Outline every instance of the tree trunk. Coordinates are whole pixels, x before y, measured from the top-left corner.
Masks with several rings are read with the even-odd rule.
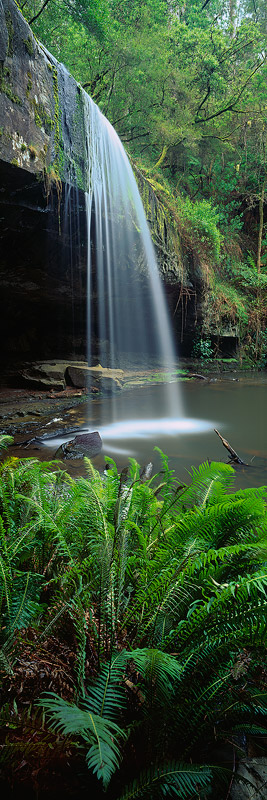
[[[257,274],[259,278],[261,271],[261,264],[262,242],[263,235],[264,217],[263,211],[264,209],[264,201],[265,191],[266,177],[264,177],[261,192],[259,198],[259,230],[258,235],[257,258]],[[258,280],[257,293],[257,305],[256,328],[255,352],[256,360],[260,354],[259,341],[259,337],[261,325],[260,304],[260,289],[259,282]]]
[[[230,34],[231,38],[234,38],[235,34],[235,30],[236,12],[236,0],[229,0],[229,14],[230,30]]]
[[[263,227],[264,221],[263,212],[264,202],[265,190],[266,178],[264,178],[262,188],[259,199],[259,231],[258,236],[257,259],[257,271],[259,275],[261,271],[261,255],[262,245]]]

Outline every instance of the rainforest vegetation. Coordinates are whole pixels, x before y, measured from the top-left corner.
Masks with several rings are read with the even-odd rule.
[[[160,451],[161,469],[155,475],[151,464],[141,468],[133,458],[120,474],[113,459],[107,458],[103,475],[85,458],[86,476],[73,479],[60,461],[42,462],[35,458],[11,458],[5,450],[12,440],[1,435],[0,490],[0,677],[1,681],[0,784],[5,796],[16,798],[25,792],[30,800],[85,797],[112,800],[155,800],[174,797],[183,800],[231,800],[239,761],[250,750],[262,755],[267,735],[266,611],[267,573],[266,487],[235,490],[235,471],[230,464],[207,462],[191,470],[186,483],[181,483]],[[267,8],[264,0],[22,0],[21,9],[36,35],[88,91],[117,130],[135,167],[142,173],[177,226],[185,265],[191,258],[206,287],[206,318],[195,339],[199,354],[208,356],[213,322],[226,319],[239,328],[240,351],[246,363],[267,366],[267,262],[266,199],[267,71],[266,60]]]
[[[214,798],[222,800],[229,796],[235,769],[235,751],[239,757],[246,749],[248,737],[267,735],[266,650],[267,529],[266,525],[266,488],[234,491],[234,469],[227,464],[205,463],[190,472],[188,484],[179,484],[162,452],[160,473],[152,476],[152,464],[142,470],[133,459],[120,475],[110,458],[102,477],[86,459],[87,476],[74,480],[59,463],[7,457],[2,461],[0,479],[0,513],[1,556],[0,565],[2,626],[0,658],[2,700],[0,754],[4,789],[27,790],[31,798],[56,797],[59,790],[67,797],[88,796],[127,800],[131,798]],[[8,444],[10,437],[2,437],[1,446]]]
[[[264,367],[267,361],[266,311],[267,305],[266,173],[267,71],[266,57],[267,15],[266,0],[112,0],[22,0],[22,11],[37,36],[58,59],[64,62],[76,79],[89,93],[116,129],[134,163],[145,176],[175,223],[182,242],[185,297],[191,291],[185,276],[189,259],[205,284],[205,313],[203,326],[196,331],[196,351],[203,355],[209,351],[209,342],[215,320],[217,329],[227,321],[238,333],[240,340],[240,354],[245,362]]]

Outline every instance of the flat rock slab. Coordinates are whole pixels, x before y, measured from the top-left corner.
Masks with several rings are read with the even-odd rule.
[[[62,444],[56,453],[56,457],[67,459],[79,459],[85,456],[90,458],[98,454],[102,448],[102,442],[100,434],[96,431],[86,434],[78,435],[72,440]]]
[[[100,365],[90,368],[86,362],[75,362],[59,360],[26,364],[19,374],[22,385],[38,389],[53,389],[57,391],[66,390],[66,385],[76,388],[81,389],[85,388],[89,391],[96,389],[106,394],[111,394],[118,391],[122,388],[122,381],[124,374],[123,370],[105,368]]]
[[[64,390],[66,386],[64,376],[64,371],[56,365],[51,364],[47,365],[38,364],[29,366],[29,368],[23,369],[21,373],[20,372],[21,381],[23,385],[38,389],[53,389],[57,391]]]

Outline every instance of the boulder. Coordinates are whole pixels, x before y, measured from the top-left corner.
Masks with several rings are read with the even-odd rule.
[[[20,375],[22,384],[25,384],[32,388],[47,390],[45,389],[53,389],[57,391],[64,390],[65,386],[66,386],[64,377],[65,365],[61,366],[60,363],[53,362],[51,363],[41,363],[31,364],[21,371]]]
[[[101,367],[73,366],[68,365],[66,372],[66,382],[77,388],[82,388],[86,387],[89,391],[96,388],[105,394],[112,394],[118,391],[123,387],[120,379],[123,374],[123,370],[116,370],[102,369]]]
[[[74,438],[74,439],[63,444],[61,446],[57,451],[55,455],[65,459],[79,459],[85,456],[90,458],[98,454],[102,448],[102,441],[100,435],[97,431],[79,435]]]

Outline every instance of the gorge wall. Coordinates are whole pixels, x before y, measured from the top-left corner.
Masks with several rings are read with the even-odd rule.
[[[82,90],[65,68],[56,61],[36,39],[14,0],[0,0],[0,81],[1,97],[0,120],[0,159],[1,181],[0,203],[1,289],[1,317],[0,330],[4,367],[33,359],[67,358],[86,359],[86,273],[87,251],[86,239],[85,186],[86,141]],[[183,258],[178,236],[171,218],[157,199],[151,185],[136,170],[136,175],[159,261],[159,266],[165,285],[180,351],[185,355],[189,355],[197,317],[201,318],[201,286],[192,266],[190,277],[184,277]]]

